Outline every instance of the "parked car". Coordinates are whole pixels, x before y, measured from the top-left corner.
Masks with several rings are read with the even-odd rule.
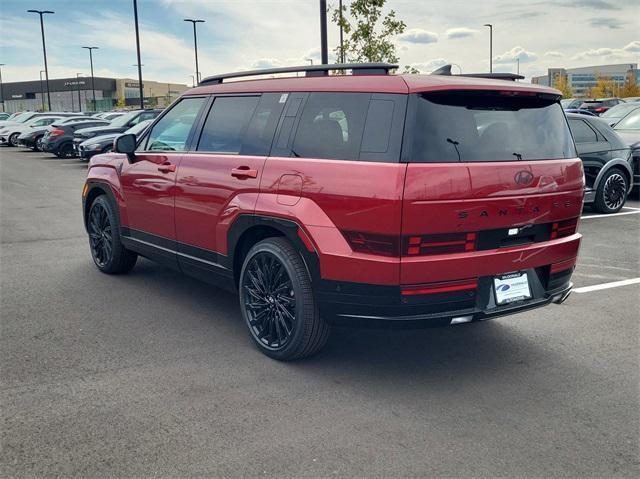
[[[112,121],[109,125],[84,129],[76,131],[74,137],[81,142],[93,137],[106,134],[115,133],[121,133],[142,121],[155,118],[163,111],[159,109],[153,110],[138,110],[129,112],[124,115],[118,117]]]
[[[624,101],[618,98],[600,98],[602,99],[587,100],[583,102],[579,108],[588,110],[599,115],[605,112],[610,108],[619,104],[624,103]]]
[[[600,115],[600,118],[606,121],[608,125],[613,126],[626,116],[636,109],[640,108],[640,102],[627,102],[616,105]]]
[[[109,124],[105,120],[91,119],[86,121],[62,124],[56,124],[44,134],[40,144],[43,151],[52,153],[61,158],[71,158],[75,156],[75,152],[73,148],[73,134],[78,129],[99,126],[103,126]]]
[[[27,111],[29,112],[23,112],[15,116],[15,117],[0,121],[0,128],[1,128],[9,124],[24,123],[29,120],[36,117],[49,116],[55,115],[56,116],[75,116],[75,113],[63,112],[43,112],[45,113]]]
[[[640,96],[635,96],[637,97],[626,97],[622,99],[626,102],[639,102],[640,100]]]
[[[2,120],[6,120],[12,115],[9,113],[3,112],[1,113],[0,114],[0,121]]]
[[[561,102],[562,107],[566,110],[569,109],[578,109],[582,104],[584,101],[584,99],[568,98],[570,99],[562,99]]]
[[[640,184],[640,110],[636,109],[615,125],[614,130],[632,150],[634,182],[636,189]]]
[[[58,116],[43,116],[41,117],[35,117],[23,123],[9,124],[0,128],[0,144],[5,144],[9,146],[18,146],[18,137],[23,133],[31,131],[35,128],[42,127],[46,127],[62,117]]]
[[[78,157],[83,160],[88,160],[96,154],[105,153],[111,151],[113,147],[113,141],[121,133],[113,133],[94,137],[87,140],[83,140],[76,138],[74,140],[74,149]],[[150,119],[142,121],[124,132],[128,134],[133,134],[137,136],[143,133],[145,130],[153,120]]]
[[[281,361],[307,356],[319,350],[328,338],[330,322],[361,321],[419,322],[434,326],[486,319],[563,301],[571,290],[571,278],[582,236],[577,231],[584,192],[583,172],[556,90],[532,84],[454,76],[382,74],[398,65],[309,65],[298,70],[315,76],[225,82],[229,78],[255,73],[236,73],[207,78],[171,105],[139,138],[127,133],[115,139],[115,152],[92,157],[82,197],[91,254],[97,268],[104,273],[124,273],[134,267],[138,254],[239,292],[241,313],[253,340],[262,352]],[[353,69],[354,75],[327,75],[329,69]],[[259,74],[293,73],[289,68],[266,70]]]
[[[586,183],[584,204],[593,204],[596,209],[603,213],[616,213],[623,207],[633,184],[633,174],[631,149],[615,132],[612,128],[599,118],[588,117],[572,114],[567,114],[568,121],[578,153],[583,162]]]
[[[576,108],[577,109],[565,109],[566,114],[567,113],[571,113],[589,116],[596,117],[598,117],[598,115],[590,111],[589,110]]]
[[[86,121],[91,119],[90,117],[82,116],[74,116],[72,117],[64,117],[54,122],[51,126],[33,127],[28,131],[18,136],[17,141],[18,146],[30,148],[34,151],[42,151],[41,141],[46,132],[56,126]]]

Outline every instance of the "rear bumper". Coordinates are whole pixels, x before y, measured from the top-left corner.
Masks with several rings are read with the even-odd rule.
[[[354,324],[370,322],[391,323],[415,326],[431,327],[485,320],[521,312],[545,306],[551,303],[562,303],[569,295],[572,288],[571,277],[574,267],[551,274],[549,266],[526,270],[531,288],[532,298],[505,305],[497,305],[493,285],[493,276],[478,278],[478,288],[474,290],[435,294],[418,297],[403,297],[398,287],[322,281],[316,293],[322,315],[334,324]]]

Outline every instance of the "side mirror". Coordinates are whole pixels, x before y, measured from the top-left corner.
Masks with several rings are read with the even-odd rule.
[[[113,151],[126,154],[131,160],[133,157],[135,152],[136,146],[136,136],[133,134],[123,134],[118,136],[114,139],[113,146]]]

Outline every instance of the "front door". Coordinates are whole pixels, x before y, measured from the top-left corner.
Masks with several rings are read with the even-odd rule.
[[[207,99],[203,97],[186,97],[174,106],[157,122],[139,145],[133,160],[124,166],[121,173],[121,181],[126,208],[123,215],[124,234],[147,248],[151,248],[164,258],[175,262],[176,240],[174,207],[175,197],[176,172],[192,135],[194,124],[202,107]]]

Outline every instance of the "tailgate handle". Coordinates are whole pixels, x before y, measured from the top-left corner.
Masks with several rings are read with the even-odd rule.
[[[257,178],[258,172],[256,169],[251,169],[247,166],[241,166],[231,170],[231,176],[238,178]]]

